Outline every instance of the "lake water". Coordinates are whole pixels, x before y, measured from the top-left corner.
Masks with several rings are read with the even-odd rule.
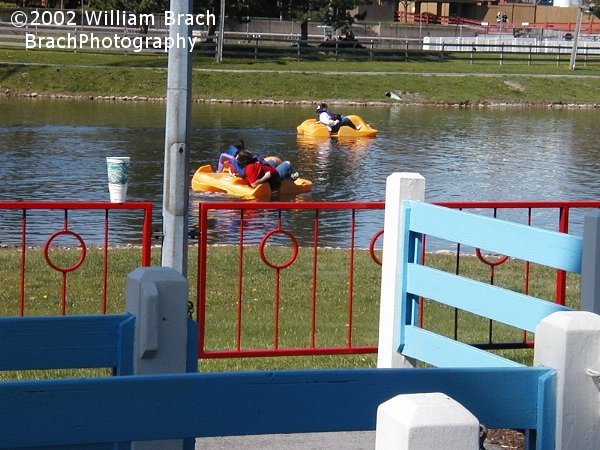
[[[597,143],[598,113],[592,110],[419,108],[402,106],[380,107],[336,107],[336,112],[358,114],[380,131],[376,139],[335,141],[331,140],[307,141],[297,137],[295,127],[303,120],[314,115],[314,107],[285,105],[267,106],[231,104],[194,104],[192,114],[190,178],[197,166],[208,163],[215,164],[219,151],[241,137],[250,150],[265,155],[278,155],[290,160],[303,177],[313,181],[313,191],[298,198],[304,201],[384,201],[386,177],[393,172],[418,172],[426,178],[426,201],[600,200],[600,147]],[[129,200],[155,202],[155,222],[160,222],[162,206],[165,104],[152,102],[133,103],[0,99],[0,173],[3,182],[0,201],[55,201],[66,200],[89,201],[108,200],[105,156],[131,156]],[[225,195],[191,194],[192,210],[197,202],[228,199]],[[10,240],[10,230],[4,230],[2,241]]]

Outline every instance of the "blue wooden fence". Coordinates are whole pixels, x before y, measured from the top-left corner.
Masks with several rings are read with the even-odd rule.
[[[555,268],[577,273],[581,273],[582,238],[575,236],[541,229],[414,201],[405,201],[403,207],[403,237],[399,251],[405,256],[396,282],[401,286],[402,298],[399,322],[399,351],[405,356],[417,359],[436,366],[449,367],[503,367],[519,365],[514,362],[487,352],[430,332],[418,327],[418,298],[422,297],[521,329],[533,332],[542,319],[555,312],[571,309],[551,302],[418,264],[422,234]]]
[[[30,317],[25,320],[18,318],[0,318],[0,371],[71,368],[112,368],[115,374],[122,375],[132,374],[133,364],[132,354],[134,335],[135,317],[128,314],[121,315],[45,317]]]
[[[83,443],[93,443],[207,436],[340,431],[374,430],[376,422],[376,411],[379,404],[399,394],[422,392],[443,392],[460,402],[488,426],[530,429],[538,428],[538,417],[550,422],[554,411],[554,374],[552,370],[533,368],[507,368],[500,371],[491,369],[388,369],[340,370],[137,376],[71,380],[8,382],[0,384],[0,400],[1,448],[19,448],[31,446],[69,445],[82,447]]]

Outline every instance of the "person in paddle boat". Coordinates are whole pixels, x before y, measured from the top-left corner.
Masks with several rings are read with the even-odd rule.
[[[289,178],[295,181],[299,176],[298,172],[294,171],[289,161],[284,161],[278,164],[274,160],[264,159],[260,159],[249,152],[245,150],[241,150],[236,157],[238,166],[245,171],[245,177],[251,187],[256,187],[261,184],[265,183],[269,183],[272,192],[278,191],[280,185],[283,180]]]
[[[244,177],[243,169],[238,166],[236,159],[237,154],[241,151],[245,149],[245,145],[243,140],[237,140],[224,152],[220,154],[217,168],[216,173],[220,173],[223,171],[225,162],[229,162],[229,167],[233,169],[237,175]]]
[[[317,117],[317,122],[325,125],[330,132],[334,133],[338,131],[341,126],[348,126],[356,130],[360,130],[361,126],[359,125],[358,127],[346,116],[341,115],[330,112],[326,103],[321,103],[318,107],[316,111]]]

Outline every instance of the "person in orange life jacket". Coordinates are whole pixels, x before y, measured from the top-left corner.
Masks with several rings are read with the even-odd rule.
[[[335,114],[329,111],[327,104],[321,103],[318,107],[316,111],[317,117],[317,122],[324,124],[330,132],[337,132],[341,126],[348,126],[356,130],[360,130],[361,126],[358,127],[346,116]]]
[[[289,178],[296,180],[299,176],[298,172],[294,172],[289,161],[284,161],[277,165],[274,161],[268,160],[260,159],[245,150],[241,150],[236,157],[238,165],[244,170],[245,176],[251,187],[256,187],[261,184],[268,182],[272,191],[277,191],[282,180]]]
[[[217,168],[216,173],[220,173],[223,171],[225,161],[229,162],[229,166],[239,175],[242,177],[244,176],[243,171],[238,165],[235,157],[236,157],[240,150],[245,149],[245,145],[243,140],[238,140],[233,144],[224,152],[220,154]]]

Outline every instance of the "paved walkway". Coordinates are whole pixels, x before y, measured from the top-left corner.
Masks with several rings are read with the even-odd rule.
[[[387,75],[402,76],[422,76],[427,77],[431,76],[450,77],[478,77],[491,78],[514,77],[551,78],[582,78],[595,79],[600,78],[600,75],[594,74],[584,74],[580,72],[573,72],[558,74],[524,73],[503,73],[499,72],[489,73],[465,72],[442,72],[376,71],[363,70],[347,71],[349,70],[332,71],[292,69],[262,69],[208,68],[191,68],[195,72],[236,73],[261,74],[267,73],[284,74],[309,74],[332,75],[354,75],[377,76]],[[105,69],[107,65],[50,63],[46,62],[22,62],[0,61],[0,66],[10,65],[29,66],[58,67],[93,68]],[[128,69],[142,70],[163,71],[168,71],[167,67],[137,66],[132,66]]]
[[[356,450],[375,449],[375,431],[366,431],[364,432],[309,433],[267,435],[200,438],[196,440],[196,450],[242,450],[259,449],[264,450],[275,449],[298,450],[329,450],[333,449]]]
[[[365,431],[363,432],[310,433],[269,435],[198,438],[196,442],[196,450],[251,450],[255,449],[266,450],[284,449],[289,450],[330,450],[334,449],[353,450],[368,450],[375,449],[375,431]],[[484,446],[485,450],[502,450],[503,446],[486,443]]]

